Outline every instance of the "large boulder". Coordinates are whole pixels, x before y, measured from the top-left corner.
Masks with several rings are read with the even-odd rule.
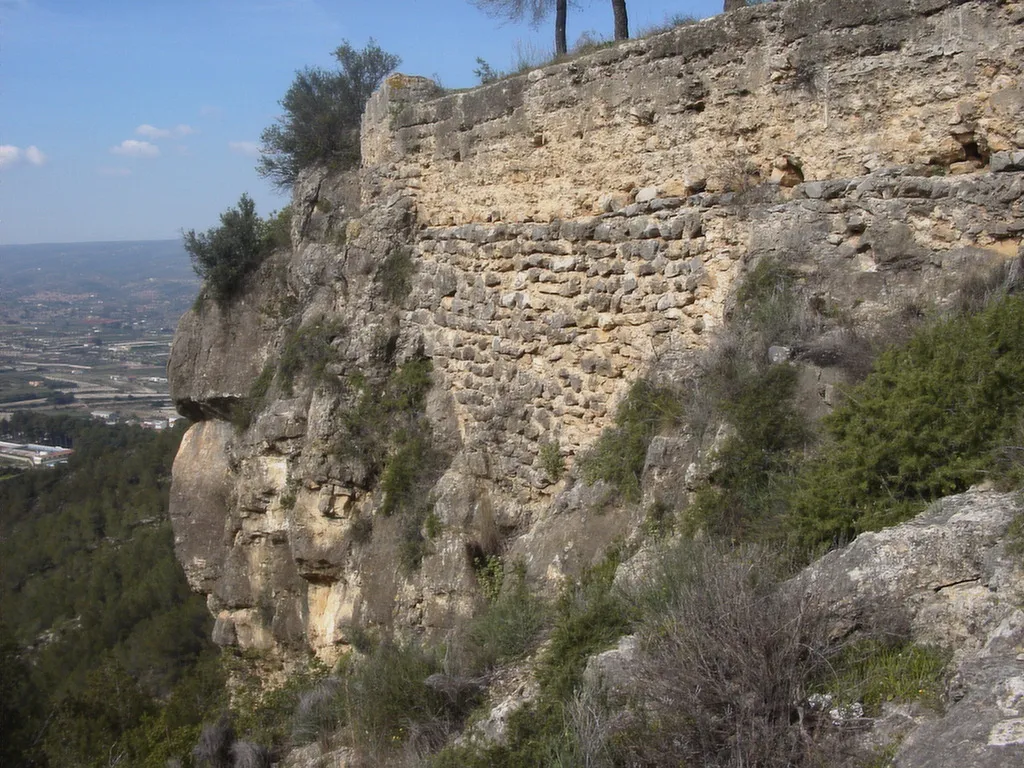
[[[859,536],[854,542],[814,563],[798,577],[796,584],[822,599],[838,634],[851,633],[867,626],[874,631],[908,627],[915,642],[936,644],[954,651],[946,710],[908,730],[893,764],[898,768],[996,768],[1024,764],[1024,564],[1010,533],[1011,524],[1024,514],[1022,495],[974,490],[936,502],[929,510],[905,524]]]

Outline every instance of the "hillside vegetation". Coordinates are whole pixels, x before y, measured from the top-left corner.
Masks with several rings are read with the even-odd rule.
[[[208,704],[223,697],[223,682],[209,638],[212,623],[203,600],[190,592],[175,556],[167,512],[171,463],[184,429],[160,432],[125,426],[111,427],[75,418],[17,414],[3,426],[9,438],[70,445],[77,451],[65,467],[19,473],[0,482],[0,607],[2,642],[3,713],[0,752],[4,766],[106,766],[116,756],[122,764],[163,766],[163,758],[189,752],[198,734],[198,725]]]
[[[609,551],[602,561],[567,582],[553,601],[533,591],[522,565],[498,553],[473,562],[481,600],[474,616],[436,645],[353,627],[352,650],[333,671],[315,667],[273,694],[255,696],[236,710],[233,732],[207,730],[227,744],[262,744],[273,754],[313,743],[369,764],[426,764],[440,766],[631,765],[863,765],[885,757],[852,744],[848,734],[823,717],[810,724],[794,720],[794,709],[811,690],[876,716],[882,702],[917,701],[923,707],[941,707],[948,651],[914,644],[905,627],[863,628],[855,638],[836,639],[820,606],[780,591],[779,584],[815,555],[865,532],[911,518],[934,500],[984,481],[1015,488],[1024,480],[1024,305],[1017,263],[962,289],[947,309],[934,308],[907,321],[903,343],[887,348],[876,338],[850,336],[837,356],[861,382],[848,386],[832,415],[816,425],[800,409],[797,398],[801,353],[817,332],[803,312],[799,280],[776,262],[762,261],[749,271],[728,326],[704,356],[698,380],[683,387],[640,380],[623,402],[613,423],[578,467],[578,482],[604,482],[619,493],[618,504],[636,504],[643,497],[645,456],[655,435],[722,433],[711,457],[712,470],[688,506],[683,495],[648,509],[643,532]],[[452,747],[452,739],[491,711],[491,682],[526,669],[537,682],[536,695],[509,717],[504,742],[469,738]],[[624,635],[635,636],[631,684],[644,701],[616,699],[586,668],[593,655],[610,648]],[[659,553],[638,583],[620,580],[621,566],[640,550]],[[781,340],[798,350],[790,361],[770,363],[768,347]]]

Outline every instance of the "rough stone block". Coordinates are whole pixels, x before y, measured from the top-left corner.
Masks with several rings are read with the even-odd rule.
[[[991,171],[995,173],[1020,171],[1024,171],[1024,150],[1018,150],[1014,151],[1005,151],[993,153],[990,158],[989,166]]]
[[[635,197],[635,202],[639,204],[649,203],[657,198],[659,194],[659,188],[652,186],[639,189]]]

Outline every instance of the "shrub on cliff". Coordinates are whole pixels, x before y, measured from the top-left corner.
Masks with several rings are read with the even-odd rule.
[[[202,233],[190,230],[184,234],[184,247],[191,257],[194,270],[204,280],[207,294],[219,302],[228,301],[237,294],[247,276],[255,271],[274,247],[281,244],[277,226],[272,226],[256,214],[254,201],[244,193],[236,206],[228,209],[220,215],[220,225]],[[275,222],[281,218],[272,216],[270,221]]]
[[[963,490],[998,470],[1004,447],[1014,443],[1014,429],[1024,416],[1024,297],[1008,296],[975,315],[956,317],[919,332],[908,345],[884,353],[866,381],[849,392],[844,405],[824,421],[830,440],[802,477],[792,513],[794,531],[805,544],[816,545],[849,539],[861,531],[876,529],[911,517],[927,501]]]
[[[359,139],[359,126],[366,102],[385,76],[399,65],[400,58],[383,50],[372,40],[361,50],[356,50],[346,41],[333,52],[341,69],[332,71],[312,67],[299,71],[281,102],[284,112],[277,122],[264,130],[261,136],[262,156],[257,165],[257,171],[280,188],[291,187],[302,169],[319,163],[337,171],[357,166],[360,160]]]
[[[733,549],[714,541],[683,541],[665,551],[652,568],[649,581],[639,588],[635,601],[643,617],[636,632],[638,650],[630,668],[631,681],[627,689],[641,698],[631,726],[611,742],[624,753],[616,764],[642,765],[763,766],[835,765],[824,740],[794,714],[809,684],[827,673],[834,650],[829,642],[822,608],[812,599],[778,587],[777,576],[783,565],[772,552],[754,547]]]
[[[802,449],[809,438],[809,431],[804,419],[793,403],[797,384],[798,370],[790,365],[774,365],[760,372],[745,373],[735,382],[736,395],[718,407],[734,429],[717,450],[709,484],[699,489],[689,513],[689,524],[727,538],[754,540],[772,532],[780,515],[785,514],[793,477],[802,458]]]
[[[619,405],[615,418],[615,426],[604,430],[595,445],[579,460],[584,480],[591,485],[601,479],[608,482],[628,501],[637,501],[640,497],[640,477],[643,471],[647,450],[652,438],[663,428],[678,422],[682,412],[682,404],[677,393],[670,389],[658,386],[645,380],[638,380],[631,388],[625,400]]]

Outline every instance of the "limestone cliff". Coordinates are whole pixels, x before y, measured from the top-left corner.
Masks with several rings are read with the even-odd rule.
[[[815,312],[823,340],[843,322],[871,326],[917,300],[941,301],[966,274],[1024,255],[1024,4],[1016,0],[793,0],[751,8],[616,46],[463,93],[445,94],[423,79],[396,75],[373,97],[363,120],[361,170],[342,176],[309,168],[295,188],[292,248],[268,259],[229,308],[206,301],[182,318],[168,370],[179,411],[195,420],[175,462],[171,512],[179,556],[194,588],[207,594],[218,643],[285,653],[309,649],[330,661],[345,647],[353,626],[439,632],[472,608],[474,556],[502,551],[523,559],[533,577],[558,581],[638,525],[640,509],[625,505],[597,514],[572,469],[574,460],[611,421],[615,406],[638,376],[681,378],[728,313],[733,282],[758,258],[776,256],[802,275],[801,295]],[[431,386],[421,406],[426,419],[401,424],[429,442],[430,461],[415,478],[413,494],[432,503],[430,518],[390,515],[380,468],[352,430],[359,411],[421,361],[429,361]],[[657,441],[648,457],[646,493],[682,493],[703,447],[683,438]],[[803,360],[811,410],[825,411],[842,372],[825,353]],[[554,444],[568,472],[554,482],[540,455]],[[316,355],[281,377],[282,359]],[[228,422],[241,408],[250,414],[238,427]],[[385,408],[383,420],[406,418]]]

